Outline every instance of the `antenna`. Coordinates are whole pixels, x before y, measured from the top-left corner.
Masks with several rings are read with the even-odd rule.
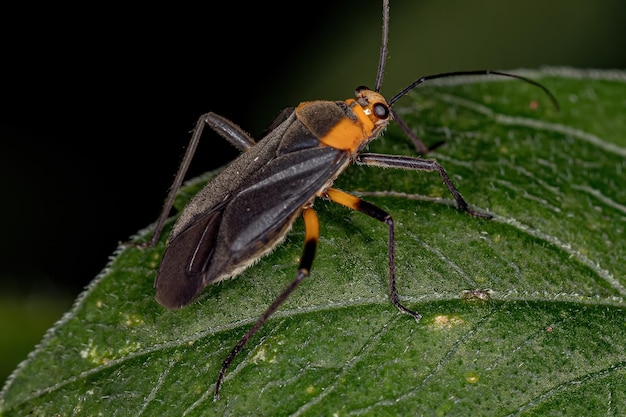
[[[382,83],[383,77],[387,56],[388,49],[387,48],[388,43],[389,21],[389,0],[383,0],[383,15],[382,38],[379,65],[378,67],[376,80],[375,91],[379,93]]]
[[[418,85],[426,81],[441,78],[476,75],[496,75],[518,79],[541,89],[550,99],[557,110],[560,108],[557,100],[553,94],[543,85],[531,79],[521,76],[509,73],[489,70],[473,70],[471,71],[460,71],[440,73],[422,77],[418,79],[406,87],[388,101],[390,106],[403,96],[405,95]]]
[[[489,70],[472,70],[468,71],[458,71],[441,73],[425,76],[418,79],[410,84],[388,101],[390,107],[399,99],[420,84],[426,81],[441,78],[477,75],[495,75],[518,79],[541,89],[549,98],[557,111],[560,107],[556,98],[548,89],[539,83],[531,79],[521,76],[505,72]],[[382,84],[388,51],[389,19],[389,0],[383,0],[383,15],[382,36],[380,52],[380,56],[376,79],[375,91],[379,93]]]

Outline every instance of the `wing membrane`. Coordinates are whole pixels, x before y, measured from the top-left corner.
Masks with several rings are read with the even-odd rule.
[[[216,239],[223,214],[223,206],[212,211],[208,212],[173,239],[168,246],[161,262],[155,283],[157,301],[168,309],[179,308],[191,302],[203,288],[203,277],[208,267],[208,263],[214,251]]]
[[[250,179],[249,186],[241,188],[233,197],[226,208],[217,238],[217,246],[213,255],[207,278],[208,283],[223,276],[252,261],[273,248],[291,225],[303,206],[314,199],[318,192],[328,186],[329,182],[347,161],[347,156],[340,151],[327,147],[317,147],[287,154],[273,160]]]
[[[348,163],[348,156],[341,151],[328,147],[317,146],[284,154],[272,159],[257,172],[250,173],[248,180],[232,193],[231,197],[216,207],[210,208],[193,218],[180,233],[169,242],[163,257],[155,282],[157,301],[168,308],[179,308],[190,303],[206,285],[233,275],[252,263],[279,243],[305,204],[313,200],[318,192],[329,185],[343,166]]]

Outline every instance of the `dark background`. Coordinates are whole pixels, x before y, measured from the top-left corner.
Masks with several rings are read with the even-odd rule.
[[[78,293],[104,267],[115,246],[155,220],[189,138],[189,132],[200,114],[211,110],[234,120],[257,138],[283,107],[314,99],[346,99],[357,85],[374,83],[380,45],[381,9],[380,0],[353,2],[288,2],[280,0],[269,3],[213,2],[192,6],[163,4],[141,9],[113,5],[29,6],[2,11],[2,80],[0,122],[0,169],[2,240],[0,255],[0,330],[4,342],[0,343],[0,382],[41,338],[44,331],[67,310]],[[419,76],[450,70],[536,68],[547,65],[586,68],[625,68],[626,4],[620,0],[593,2],[585,0],[530,0],[526,2],[391,0],[390,56],[382,92],[390,96]],[[192,167],[191,176],[218,167],[238,153],[220,138],[207,134]]]

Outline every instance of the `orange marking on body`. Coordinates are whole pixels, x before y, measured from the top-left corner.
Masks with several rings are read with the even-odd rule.
[[[340,120],[327,134],[320,138],[320,142],[335,149],[346,150],[352,153],[356,152],[360,145],[371,137],[375,125],[360,106],[354,106],[355,99],[350,99],[345,102],[351,106],[357,120],[352,120],[346,117]]]

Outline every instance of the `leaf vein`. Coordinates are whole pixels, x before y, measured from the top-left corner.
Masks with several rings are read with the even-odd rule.
[[[518,416],[522,414],[527,410],[537,406],[541,403],[546,401],[558,394],[574,387],[579,387],[585,384],[591,383],[621,370],[626,369],[626,361],[622,361],[605,368],[592,373],[585,374],[579,378],[572,379],[556,385],[522,405],[514,412],[507,415],[506,417]]]

